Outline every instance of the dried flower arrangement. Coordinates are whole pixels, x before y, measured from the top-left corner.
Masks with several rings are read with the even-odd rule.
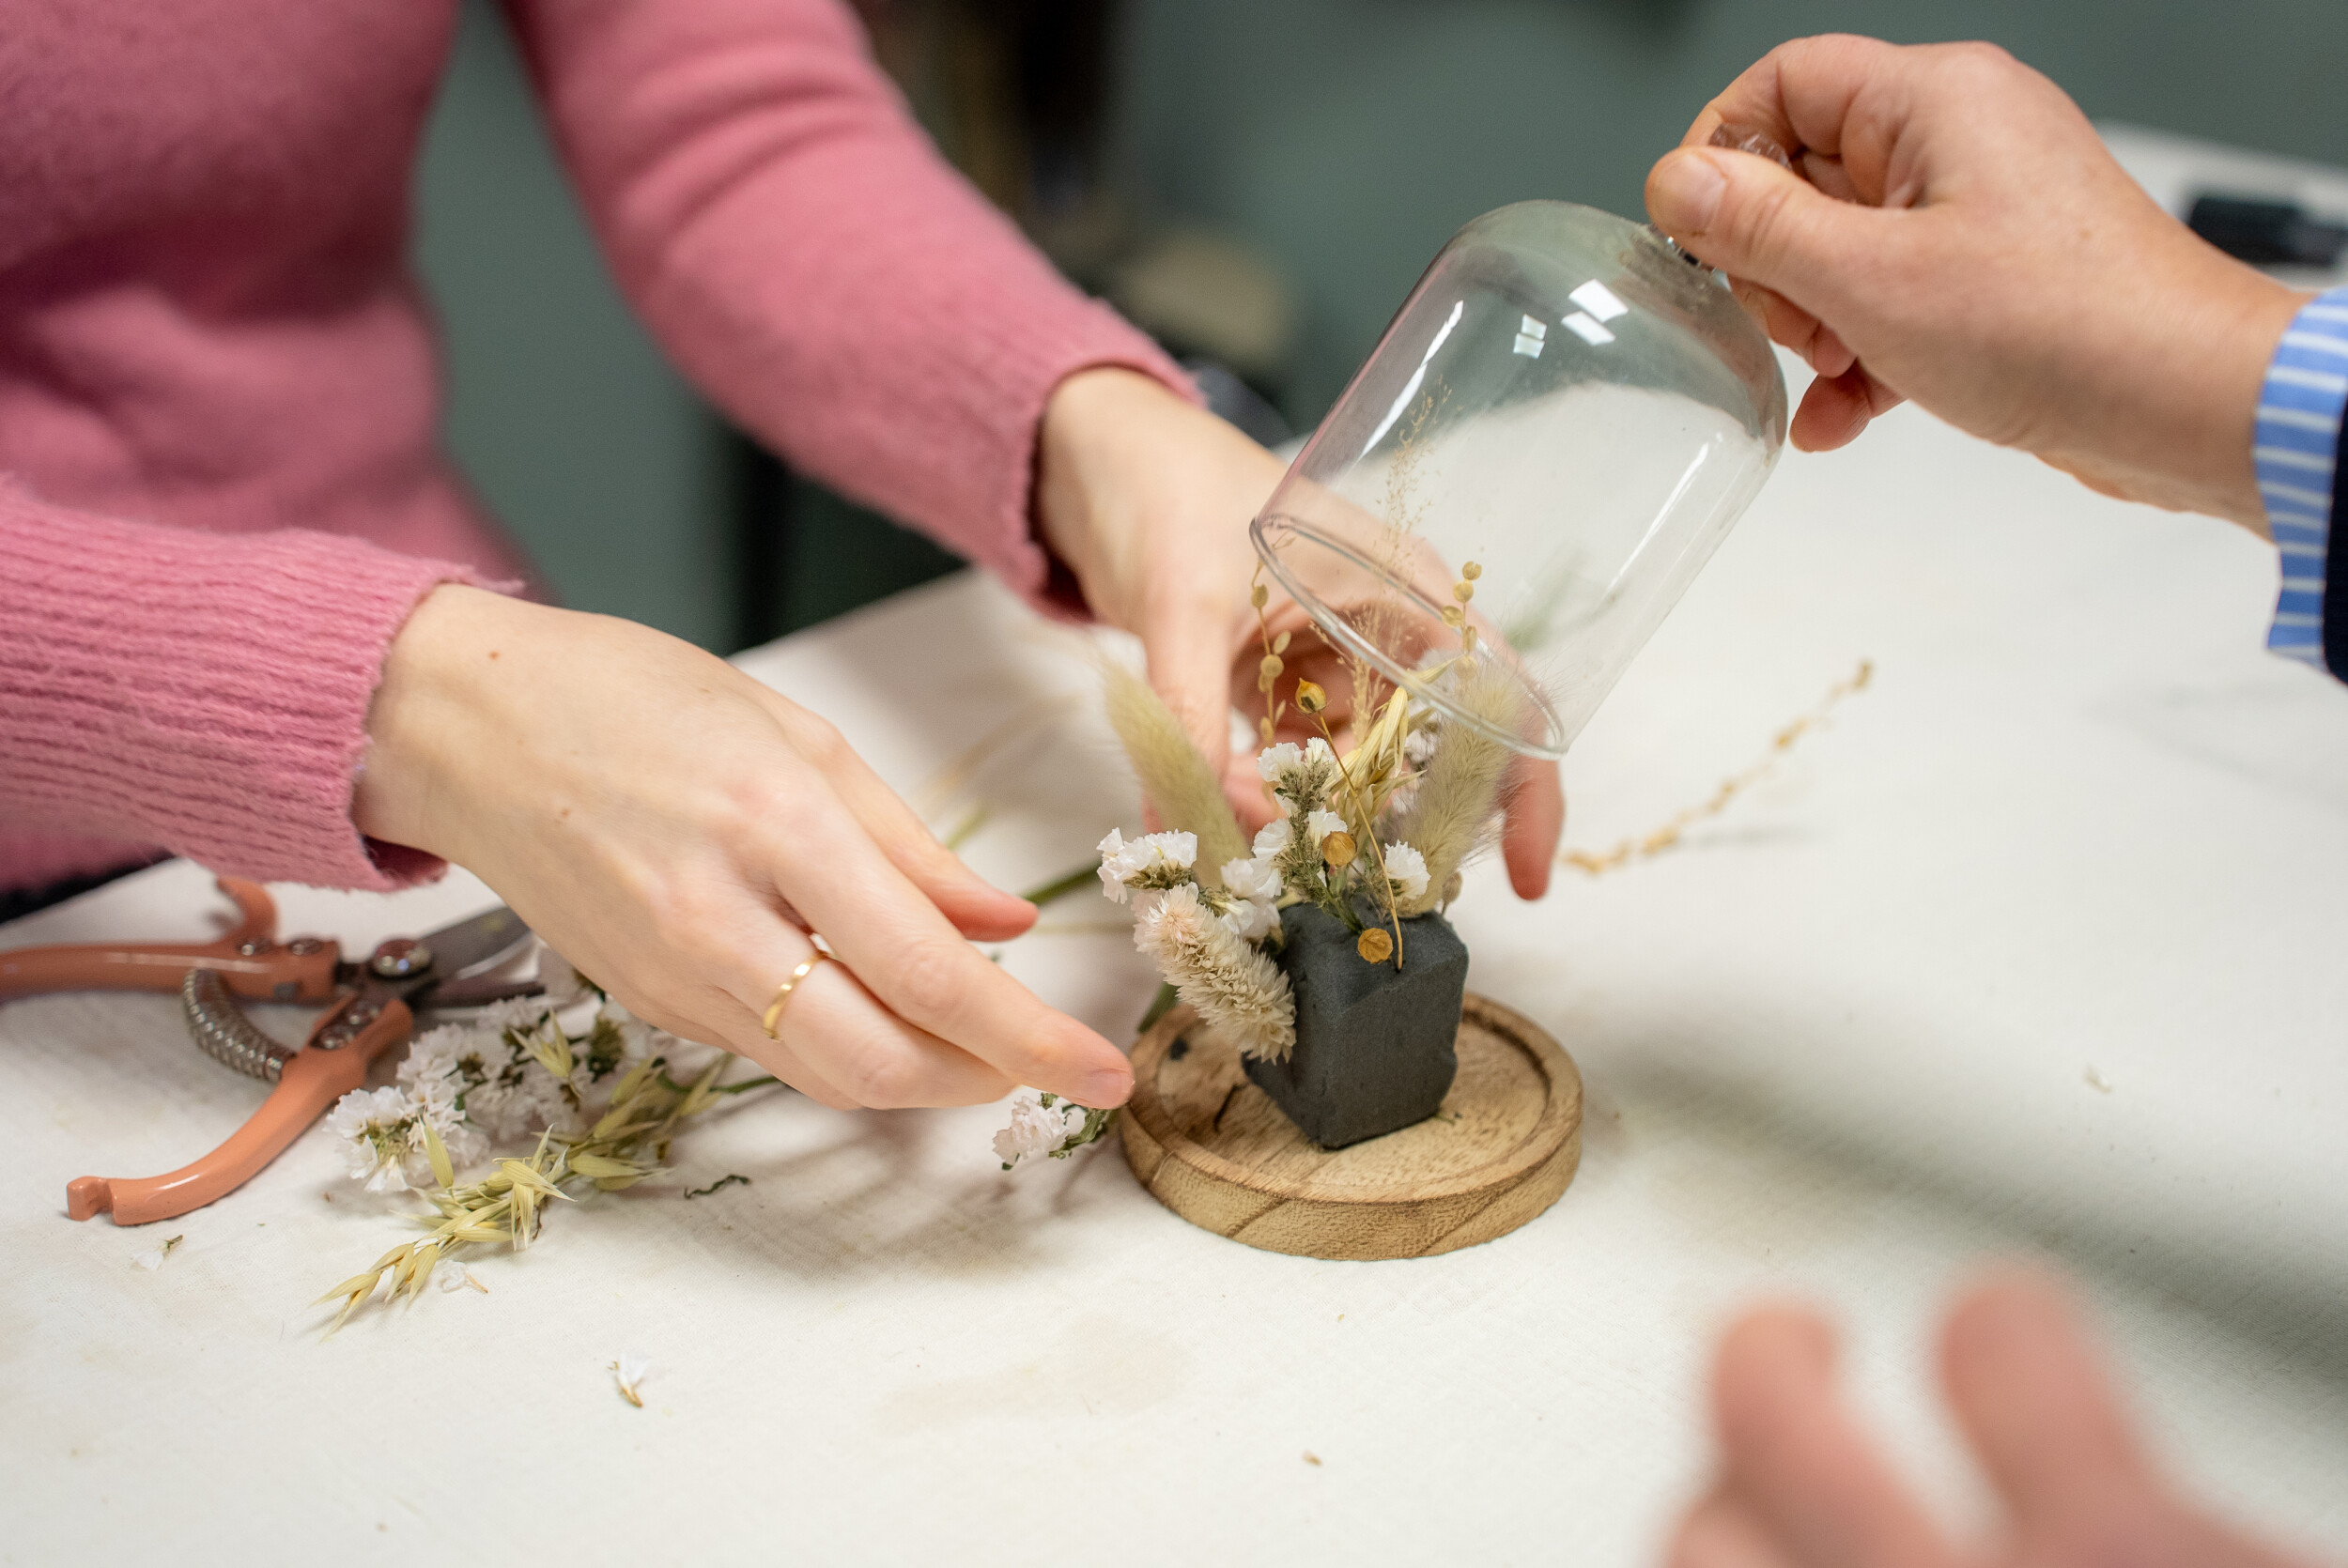
[[[547,1204],[573,1199],[579,1191],[625,1190],[659,1172],[680,1125],[727,1096],[777,1082],[765,1077],[724,1086],[718,1080],[734,1058],[721,1051],[691,1046],[636,1019],[548,949],[540,960],[543,994],[496,1004],[468,1022],[442,1025],[417,1038],[397,1070],[395,1085],[347,1095],[328,1119],[329,1130],[344,1142],[349,1176],[372,1191],[421,1190],[438,1213],[417,1217],[429,1232],[424,1239],[400,1245],[319,1299],[342,1302],[336,1329],[388,1279],[385,1301],[419,1294],[440,1265],[471,1247],[502,1243],[518,1252],[536,1237]],[[492,1147],[535,1133],[529,1152],[487,1160]],[[490,1173],[460,1186],[457,1174],[487,1163]]]
[[[1289,669],[1291,631],[1274,632],[1261,580],[1253,589],[1260,640],[1258,774],[1277,814],[1248,843],[1213,772],[1169,711],[1141,679],[1114,664],[1104,674],[1106,711],[1163,830],[1129,839],[1114,829],[1101,841],[1099,875],[1107,897],[1135,910],[1135,940],[1187,1005],[1239,1049],[1249,1073],[1315,1141],[1336,1147],[1431,1115],[1450,1080],[1466,953],[1439,913],[1460,892],[1461,866],[1493,838],[1512,750],[1496,737],[1518,730],[1524,697],[1514,673],[1479,642],[1466,613],[1479,571],[1465,564],[1442,618],[1458,643],[1414,670],[1414,687],[1442,694],[1442,705],[1385,682],[1363,660],[1346,660],[1352,701],[1343,731],[1333,726],[1325,688]],[[1407,1068],[1368,1037],[1400,1034]]]

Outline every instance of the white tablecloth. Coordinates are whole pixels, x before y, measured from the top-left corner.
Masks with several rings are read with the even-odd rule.
[[[0,1561],[509,1561],[558,1548],[586,1560],[1037,1562],[1100,1549],[1129,1562],[1646,1561],[1704,1461],[1701,1379],[1716,1324],[1760,1291],[1823,1299],[1848,1323],[1859,1395],[1950,1507],[1973,1506],[1928,1396],[1927,1336],[1951,1283],[1987,1255],[2045,1257],[2081,1283],[2164,1448],[2228,1509],[2348,1554],[2348,692],[2258,649],[2276,574],[2267,547],[2222,525],[2120,506],[1905,410],[1844,454],[1792,456],[1568,760],[1574,843],[1607,844],[1700,797],[1864,655],[1877,680],[1763,787],[1679,852],[1521,907],[1488,867],[1459,907],[1478,989],[1533,1015],[1579,1057],[1589,1099],[1582,1174],[1553,1211],[1503,1241],[1427,1261],[1337,1265],[1255,1252],[1187,1226],[1139,1191],[1115,1150],[1006,1178],[987,1152],[996,1112],[839,1115],[786,1094],[744,1105],[678,1145],[686,1179],[753,1178],[703,1200],[644,1190],[555,1213],[538,1250],[474,1263],[490,1294],[428,1295],[321,1341],[309,1299],[404,1237],[397,1203],[357,1194],[317,1130],[232,1199],[147,1232],[64,1219],[68,1178],[170,1169],[228,1131],[259,1092],[189,1049],[169,998],[60,995],[0,1008]],[[1136,807],[1087,702],[1082,642],[965,576],[750,654],[747,668],[832,718],[904,790],[1024,710],[1041,726],[934,810],[941,825],[989,804],[968,858],[1012,887],[1066,869]],[[1112,1033],[1127,1032],[1153,987],[1105,903],[1060,903],[1002,960],[1048,999]],[[2,943],[203,931],[206,879],[171,865],[0,931]],[[287,923],[360,946],[480,908],[488,895],[466,877],[390,899],[282,889]],[[630,1349],[654,1358],[641,1411],[622,1403],[604,1366]],[[162,1231],[186,1237],[158,1271],[131,1264]]]

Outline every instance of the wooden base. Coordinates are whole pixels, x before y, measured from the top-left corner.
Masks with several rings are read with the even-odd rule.
[[[1261,1249],[1329,1259],[1379,1259],[1429,1255],[1490,1240],[1525,1223],[1550,1207],[1569,1184],[1579,1162],[1582,1088],[1576,1065],[1557,1043],[1523,1016],[1470,992],[1458,1036],[1459,1075],[1436,1117],[1335,1152],[1314,1145],[1244,1074],[1237,1051],[1183,1007],[1172,1008],[1134,1047],[1135,1088],[1120,1125],[1128,1161],[1138,1179],[1168,1208],[1203,1228]]]

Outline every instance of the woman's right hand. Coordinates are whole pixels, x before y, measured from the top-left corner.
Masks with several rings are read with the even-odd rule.
[[[2157,207],[2110,156],[2086,117],[2053,83],[1985,43],[1899,48],[1871,38],[1839,36],[1800,39],[1774,50],[1711,102],[1647,179],[1647,207],[1658,226],[1704,261],[1726,271],[1776,340],[1801,353],[1817,373],[1790,432],[1798,448],[1825,451],[1853,439],[1870,420],[1908,397],[1977,437],[2028,451],[2109,495],[2227,517],[2265,534],[2251,457],[2254,414],[2267,361],[2304,297],[2218,253]],[[1761,131],[1792,155],[1795,174],[1766,158],[1710,145],[1724,126],[1732,138]]]
[[[814,1099],[838,1107],[976,1104],[1028,1084],[1095,1108],[1121,1104],[1133,1082],[1124,1055],[1104,1038],[1046,1007],[969,944],[1015,936],[1034,921],[1033,907],[973,876],[824,721],[712,655],[643,626],[444,584],[420,604],[393,645],[369,718],[369,750],[354,802],[354,821],[367,836],[433,853],[476,872],[549,944],[638,1016],[674,1034],[743,1053]],[[807,930],[821,931],[839,961],[818,963],[789,997],[774,1041],[761,1021],[782,981],[814,951]]]

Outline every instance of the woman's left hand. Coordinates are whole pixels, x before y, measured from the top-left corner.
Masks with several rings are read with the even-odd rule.
[[[1152,685],[1224,777],[1233,805],[1251,827],[1269,820],[1270,809],[1250,760],[1230,756],[1232,693],[1253,693],[1261,653],[1250,594],[1258,563],[1246,530],[1285,471],[1277,459],[1231,425],[1135,371],[1104,367],[1080,372],[1060,382],[1047,405],[1039,444],[1037,511],[1044,541],[1074,572],[1095,616],[1141,638]],[[1525,759],[1510,799],[1504,852],[1513,887],[1526,899],[1545,893],[1565,814],[1556,766]]]

